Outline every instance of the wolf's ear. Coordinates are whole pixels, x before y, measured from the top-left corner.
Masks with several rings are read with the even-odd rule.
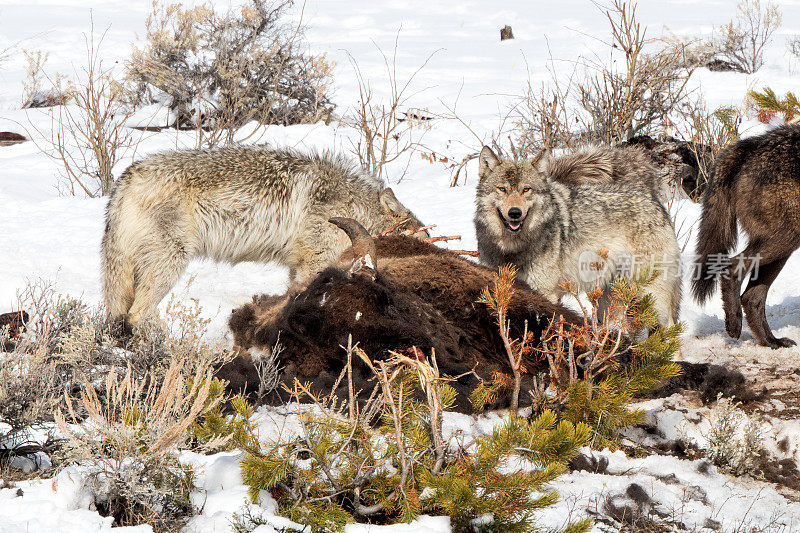
[[[483,179],[489,175],[493,169],[499,165],[501,161],[489,146],[484,146],[481,151],[479,157],[479,179]]]
[[[542,172],[545,170],[550,157],[551,153],[550,149],[544,148],[538,155],[532,159],[530,161],[531,166],[535,169]]]
[[[401,204],[394,194],[391,188],[386,187],[379,195],[380,202],[386,211],[390,213],[405,214],[408,210]]]

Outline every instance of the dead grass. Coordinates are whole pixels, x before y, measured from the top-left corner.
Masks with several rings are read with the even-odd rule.
[[[213,376],[210,368],[198,369],[193,373],[188,372],[182,362],[174,361],[163,373],[153,370],[144,376],[137,376],[130,364],[123,375],[113,371],[109,373],[99,391],[85,378],[76,397],[66,395],[66,412],[57,411],[55,417],[59,430],[68,437],[69,459],[89,469],[88,488],[96,495],[98,508],[115,518],[117,525],[151,524],[158,530],[173,527],[195,511],[188,498],[193,486],[193,472],[179,464],[176,454],[178,449],[186,444],[189,426],[201,416],[217,406],[221,398],[208,399]]]
[[[44,442],[32,440],[30,429],[50,431],[59,409],[64,408],[64,394],[76,397],[68,412],[71,421],[98,418],[101,414],[109,424],[118,422],[121,411],[139,418],[158,438],[148,440],[148,448],[159,452],[185,436],[187,425],[197,417],[197,407],[185,411],[187,394],[191,396],[197,383],[205,382],[212,367],[230,355],[210,347],[203,341],[207,320],[202,318],[199,306],[170,302],[165,320],[144,324],[131,338],[121,344],[112,337],[112,326],[103,309],[90,307],[75,299],[56,294],[51,285],[42,281],[30,284],[19,295],[19,308],[28,311],[29,320],[21,334],[10,340],[8,329],[0,331],[0,344],[6,346],[0,365],[0,419],[11,427],[1,435],[0,467],[10,472],[8,459],[16,455],[33,459],[35,453],[42,451],[48,454],[56,468],[76,459],[73,453],[65,454],[62,440],[53,435]],[[13,476],[4,475],[4,479],[17,479],[31,474],[19,471]],[[191,377],[193,385],[184,386]]]

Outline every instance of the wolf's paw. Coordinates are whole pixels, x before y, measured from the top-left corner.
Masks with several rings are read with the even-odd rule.
[[[741,307],[733,313],[726,313],[725,322],[726,330],[729,336],[736,339],[740,338],[742,327],[742,314]]]
[[[773,349],[786,348],[794,346],[797,344],[795,341],[789,338],[774,338],[770,339],[760,344],[768,346]]]

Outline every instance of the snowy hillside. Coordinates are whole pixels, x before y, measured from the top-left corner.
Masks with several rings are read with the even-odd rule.
[[[396,54],[396,74],[402,81],[414,75],[403,109],[419,110],[435,118],[412,126],[420,147],[388,165],[388,182],[400,200],[427,224],[435,224],[434,235],[461,235],[461,240],[446,243],[451,249],[477,249],[473,222],[478,163],[470,161],[452,188],[453,167],[513,122],[513,109],[529,82],[533,88],[571,75],[579,58],[606,62],[609,58],[607,20],[590,0],[566,0],[555,3],[512,1],[494,3],[475,0],[385,2],[310,0],[293,8],[295,18],[305,23],[310,49],[334,61],[336,115],[346,114],[359,100],[355,63],[379,100],[389,97],[385,58]],[[52,282],[55,290],[93,304],[101,303],[100,248],[107,199],[65,195],[59,165],[47,153],[58,108],[21,109],[26,71],[25,49],[47,51],[46,74],[77,76],[85,62],[85,36],[93,19],[95,33],[104,35],[99,55],[120,74],[134,42],[142,37],[150,3],[144,0],[0,0],[0,50],[8,49],[0,64],[0,130],[24,134],[30,141],[0,149],[0,313],[17,309],[20,290],[37,279]],[[678,531],[800,531],[800,492],[770,482],[731,477],[705,462],[658,455],[627,459],[622,451],[587,452],[608,465],[598,472],[570,471],[552,485],[561,495],[560,503],[541,512],[538,523],[544,528],[560,528],[569,520],[603,514],[603,501],[611,494],[623,505],[646,505]],[[800,348],[775,350],[758,346],[746,326],[740,340],[729,339],[724,330],[724,317],[718,293],[704,308],[691,300],[687,275],[680,315],[685,327],[682,355],[686,361],[720,364],[742,372],[754,388],[768,387],[771,396],[749,414],[760,421],[767,448],[780,457],[800,462]],[[91,497],[81,486],[82,467],[74,465],[51,479],[24,481],[6,489],[0,479],[0,532],[107,531],[113,522],[90,508]],[[170,299],[202,306],[202,316],[211,320],[206,340],[226,348],[233,343],[226,323],[231,310],[261,293],[282,294],[288,286],[288,271],[278,265],[246,263],[234,266],[195,260],[160,307],[162,312]],[[704,98],[709,109],[742,105],[747,91],[769,86],[779,94],[800,90],[800,60],[787,52],[786,39],[800,33],[800,2],[779,0],[784,22],[765,51],[765,65],[754,74],[697,70],[688,82],[691,89]],[[204,511],[189,523],[185,531],[230,531],[231,515],[245,505],[247,494],[234,453],[205,456],[185,452],[180,461],[199,466],[198,491],[192,496]],[[735,2],[714,0],[641,1],[637,13],[651,38],[668,33],[702,38],[735,16]],[[681,438],[704,448],[711,409],[692,395],[643,402],[654,435],[631,429],[625,438],[654,447]],[[335,121],[325,124],[260,127],[254,136],[250,125],[238,135],[248,141],[307,150],[331,150],[349,154],[358,132]],[[774,283],[767,299],[767,319],[776,336],[800,340],[800,253],[794,254]],[[194,132],[132,130],[139,144],[114,167],[116,177],[132,162],[154,152],[195,146]],[[701,206],[680,198],[671,207],[686,263],[691,262]],[[478,417],[445,413],[445,434],[475,437],[489,432],[502,416],[493,412]],[[411,525],[387,527],[348,526],[347,532],[439,533],[450,529],[446,518],[424,518]],[[265,436],[293,423],[290,409],[273,408],[257,412]],[[289,520],[274,515],[277,506],[265,492],[256,511],[272,518],[256,532],[283,531]],[[769,127],[750,115],[740,124],[744,137],[761,133]],[[651,501],[637,504],[626,491],[634,483],[645,489]],[[506,24],[512,25],[515,39],[500,42],[499,31]],[[149,525],[127,529],[145,533]],[[213,0],[223,10],[229,1]],[[595,531],[610,530],[598,521]]]

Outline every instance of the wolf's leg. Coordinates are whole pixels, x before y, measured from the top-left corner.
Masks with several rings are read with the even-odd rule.
[[[127,318],[132,324],[136,324],[144,317],[156,313],[156,309],[161,300],[167,295],[182,274],[189,262],[189,257],[185,250],[178,246],[168,246],[165,242],[158,245],[152,246],[148,252],[139,258],[135,270],[134,278],[135,282],[135,292],[134,301]]]
[[[766,319],[765,308],[768,290],[787,261],[788,257],[763,265],[759,265],[758,277],[754,278],[752,276],[741,298],[748,324],[754,336],[762,346],[768,346],[774,349],[782,347],[794,346],[796,342],[788,338],[776,338],[771,331]]]
[[[668,272],[664,272],[655,279],[650,286],[644,289],[652,294],[654,306],[658,319],[658,324],[663,327],[671,327],[677,322],[681,296],[681,285],[680,278]]]
[[[720,287],[725,315],[726,332],[733,338],[739,338],[742,326],[741,286],[745,277],[754,265],[756,255],[762,252],[762,243],[756,240],[749,243],[744,251],[730,259],[730,264],[720,280]]]

